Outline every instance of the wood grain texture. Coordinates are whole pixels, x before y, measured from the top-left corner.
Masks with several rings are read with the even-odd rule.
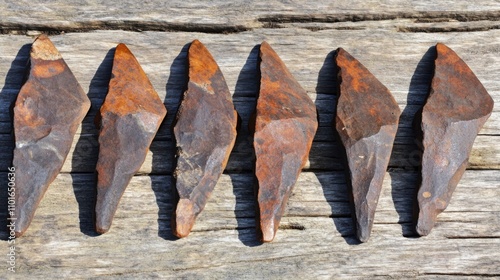
[[[498,38],[499,30],[471,33],[415,34],[389,32],[323,30],[316,32],[292,29],[261,29],[240,34],[219,35],[195,33],[168,33],[150,32],[136,33],[116,31],[106,31],[78,34],[74,33],[52,37],[70,67],[92,100],[92,108],[82,126],[80,140],[74,143],[74,149],[61,172],[92,172],[96,161],[97,141],[93,119],[106,93],[111,63],[109,51],[119,42],[125,42],[136,55],[165,104],[169,113],[153,144],[140,173],[171,173],[173,169],[170,158],[173,154],[170,129],[185,82],[186,52],[185,44],[198,37],[209,48],[225,76],[233,97],[236,108],[243,120],[244,128],[255,105],[255,95],[258,88],[257,67],[257,51],[251,49],[263,40],[270,41],[287,65],[315,102],[320,114],[320,126],[316,137],[318,149],[313,149],[307,168],[318,169],[341,168],[336,156],[334,138],[330,124],[335,106],[335,92],[332,72],[333,68],[331,52],[338,46],[342,46],[360,60],[394,95],[403,112],[390,166],[399,167],[412,167],[416,164],[413,158],[417,152],[411,127],[414,113],[421,107],[425,99],[432,63],[432,52],[425,52],[438,41],[444,42],[452,48],[468,63],[497,103],[500,98],[500,85],[495,79],[500,67],[498,54],[500,43],[490,38]],[[0,76],[11,76],[3,87],[0,99],[0,128],[4,128],[0,140],[6,144],[0,147],[0,154],[8,160],[0,162],[0,168],[6,169],[9,164],[10,118],[8,109],[14,101],[22,80],[24,58],[29,48],[22,49],[23,45],[30,43],[31,38],[23,36],[2,36],[0,40],[4,55],[1,59]],[[492,115],[481,132],[475,144],[470,161],[470,166],[476,169],[500,169],[500,148],[491,137],[500,133],[500,113],[496,106]],[[241,137],[233,153],[233,159],[228,166],[228,170],[252,170],[251,147],[246,137]],[[22,52],[9,70],[9,66],[20,48]]]
[[[500,145],[500,110],[497,105],[475,142],[468,169],[454,194],[448,209],[438,217],[438,223],[431,235],[424,238],[410,238],[413,196],[418,183],[419,152],[411,128],[414,113],[423,105],[432,73],[433,45],[441,41],[453,49],[471,68],[496,102],[500,105],[500,56],[499,3],[492,1],[381,1],[336,1],[332,4],[303,1],[258,1],[206,2],[182,1],[125,3],[119,7],[98,0],[54,2],[20,0],[9,4],[1,12],[0,27],[4,35],[0,35],[0,184],[7,186],[7,167],[11,165],[13,145],[9,110],[20,88],[32,38],[21,34],[35,34],[41,31],[57,34],[51,38],[91,100],[92,108],[82,125],[61,173],[50,187],[24,237],[17,240],[18,258],[16,275],[0,273],[0,278],[76,278],[106,276],[112,279],[131,279],[140,277],[223,278],[397,278],[500,277]],[[260,245],[256,239],[251,140],[246,129],[258,90],[257,45],[264,40],[270,43],[315,103],[319,112],[320,124],[307,165],[294,189],[274,243]],[[205,44],[221,68],[233,97],[235,106],[244,122],[225,172],[188,238],[174,241],[170,228],[172,206],[174,148],[170,130],[186,81],[186,44],[197,38]],[[371,239],[367,244],[356,245],[345,180],[331,126],[336,101],[332,51],[341,46],[359,60],[392,92],[402,111],[394,148],[377,210]],[[106,94],[114,47],[120,42],[126,43],[136,56],[167,108],[168,114],[138,175],[133,178],[122,199],[110,233],[96,237],[92,223],[92,208],[96,184],[94,172],[97,159],[97,131],[92,122]],[[0,255],[6,255],[5,208],[0,209]],[[157,31],[132,32],[100,29],[140,29]],[[0,201],[6,201],[7,188],[0,188]],[[70,33],[77,30],[90,32]]]
[[[20,1],[10,1],[2,11],[0,22],[1,32],[18,34],[40,30],[56,33],[63,31],[83,31],[105,29],[113,29],[143,31],[196,31],[213,33],[228,32],[241,32],[258,28],[282,26],[281,23],[326,23],[328,28],[346,28],[344,22],[358,22],[353,28],[362,28],[368,24],[364,21],[379,21],[401,19],[408,19],[397,24],[399,29],[409,32],[426,30],[437,31],[479,29],[498,29],[498,23],[488,21],[500,19],[500,3],[484,0],[472,2],[466,0],[444,1],[433,3],[424,0],[410,1],[403,0],[363,1],[302,1],[298,0],[284,1],[251,1],[239,0],[228,2],[223,0],[207,1],[187,1],[175,0],[166,2],[158,1],[148,1],[138,2],[130,0],[121,1],[120,6],[108,1],[84,0],[57,1],[49,3],[42,0],[22,0]],[[460,21],[460,25],[444,24],[438,22]],[[311,28],[317,29],[318,25]]]
[[[36,278],[83,275],[125,277],[151,276],[227,277],[292,277],[350,275],[354,273],[358,276],[414,276],[436,273],[498,275],[498,249],[500,238],[500,209],[497,199],[500,193],[497,171],[468,171],[459,185],[448,209],[440,216],[438,225],[430,236],[423,238],[407,238],[402,236],[409,217],[404,215],[398,219],[398,208],[407,204],[416,184],[417,174],[412,172],[390,172],[386,175],[370,242],[360,245],[352,245],[355,241],[342,172],[304,172],[300,176],[277,235],[275,242],[259,246],[255,236],[254,203],[252,196],[252,174],[223,175],[189,237],[181,240],[173,240],[169,225],[172,208],[170,191],[172,187],[170,175],[134,176],[124,195],[116,215],[114,225],[108,234],[96,237],[92,234],[91,211],[94,176],[85,174],[60,174],[48,191],[38,210],[31,228],[22,239],[17,240],[20,254],[18,273]]]

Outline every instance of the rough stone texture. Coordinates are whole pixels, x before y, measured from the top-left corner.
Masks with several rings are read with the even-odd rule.
[[[336,64],[338,68],[338,78],[340,85],[335,126],[346,153],[350,181],[355,212],[357,234],[359,241],[366,242],[370,236],[375,212],[387,167],[389,162],[399,121],[400,111],[399,106],[387,88],[367,69],[357,60],[340,47],[336,55]]]
[[[259,224],[262,236],[262,241],[269,242],[273,240],[276,233],[288,199],[300,173],[307,160],[314,136],[318,125],[316,107],[305,91],[295,79],[275,52],[267,42],[263,42],[260,47],[260,59],[261,85],[255,113],[255,127],[250,129],[255,130],[253,143],[256,157],[255,169],[258,185]]]
[[[16,172],[15,218],[17,218],[15,228],[16,236],[21,236],[29,227],[37,207],[48,187],[60,171],[71,147],[76,131],[90,107],[90,101],[58,51],[47,36],[41,35],[32,43],[30,58],[31,67],[28,79],[21,89],[17,98],[14,109],[14,123],[15,145],[13,162]]]
[[[466,169],[474,141],[478,133],[492,112],[494,102],[484,87],[464,61],[452,50],[439,42],[436,46],[437,56],[435,60],[435,70],[431,85],[429,96],[423,108],[421,128],[423,139],[422,172],[422,181],[418,194],[418,202],[419,208],[418,223],[416,227],[418,234],[425,236],[430,232],[436,222],[437,215],[445,210],[457,185]]]
[[[177,167],[175,172],[176,180],[176,188],[179,196],[179,200],[172,221],[172,231],[178,238],[186,237],[190,232],[198,215],[203,209],[227,163],[236,139],[238,116],[233,104],[230,92],[223,75],[213,57],[200,41],[194,40],[191,44],[188,51],[189,77],[188,87],[184,95],[177,117],[174,132],[178,153]]]
[[[112,72],[108,93],[100,110],[99,156],[96,168],[98,173],[98,180],[96,210],[96,231],[100,233],[106,233],[111,226],[113,218],[122,195],[134,174],[139,170],[144,161],[150,145],[159,127],[167,112],[163,104],[137,60],[125,44],[119,44],[116,48],[114,56]]]

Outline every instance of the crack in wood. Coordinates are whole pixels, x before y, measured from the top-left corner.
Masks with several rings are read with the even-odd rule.
[[[425,12],[402,12],[372,13],[319,14],[277,14],[261,16],[253,21],[246,24],[229,23],[225,24],[209,23],[180,23],[161,21],[121,20],[99,20],[44,23],[24,23],[0,22],[0,34],[35,35],[42,33],[54,35],[65,33],[78,33],[102,30],[117,30],[141,32],[146,31],[171,32],[193,32],[223,34],[238,33],[260,28],[288,28],[283,24],[296,23],[330,23],[376,21],[382,21],[404,19],[411,19],[415,23],[463,22],[494,21],[500,20],[500,11],[455,11],[439,12],[435,11]],[[478,26],[444,26],[440,27],[432,26],[399,26],[396,31],[403,32],[460,32],[483,31],[499,29],[500,25],[494,23]],[[364,28],[353,26],[307,26],[303,28],[313,31],[318,31],[327,29],[350,30],[358,30]]]
[[[500,11],[480,11],[476,12],[472,11],[465,11],[435,12],[431,11],[429,12],[399,12],[377,13],[364,13],[358,14],[354,13],[338,14],[310,14],[306,15],[302,14],[276,14],[259,17],[257,21],[265,23],[308,23],[312,22],[323,23],[351,22],[370,21],[376,21],[402,19],[413,19],[419,22],[444,22],[453,21],[466,22],[486,20],[496,21],[500,19]]]
[[[397,32],[414,33],[422,33],[455,32],[468,32],[487,31],[496,29],[500,29],[500,24],[491,24],[493,25],[473,26],[465,26],[467,25],[461,26],[401,26],[397,28]]]
[[[306,230],[306,227],[303,225],[299,223],[295,223],[291,222],[293,223],[283,224],[279,226],[279,229],[284,230]]]
[[[500,239],[500,236],[445,236],[446,239],[479,239]]]
[[[64,33],[80,33],[101,30],[113,30],[134,31],[138,32],[147,31],[170,32],[190,32],[211,33],[224,34],[237,33],[250,30],[252,29],[243,25],[223,24],[179,23],[163,22],[120,20],[113,20],[111,21],[95,21],[73,22],[69,24],[56,23],[46,24],[16,23],[0,22],[0,34],[6,34],[27,35],[38,32],[52,35],[56,35]]]
[[[419,273],[420,276],[455,276],[474,277],[486,277],[491,278],[500,276],[500,274],[493,273],[493,274],[472,273],[439,273],[435,272],[433,273]]]

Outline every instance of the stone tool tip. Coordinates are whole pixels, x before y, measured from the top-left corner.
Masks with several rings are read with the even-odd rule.
[[[44,33],[36,38],[32,45],[31,52],[31,57],[35,59],[48,60],[57,60],[62,59],[62,57],[59,52],[48,37]]]
[[[188,199],[180,199],[177,206],[175,213],[175,225],[173,228],[173,234],[178,237],[181,238],[187,237],[190,233],[192,228],[194,225],[196,217],[197,216],[195,210],[196,207],[193,202]]]
[[[271,220],[269,221],[262,221],[261,219],[261,232],[262,236],[261,237],[261,241],[265,243],[271,242],[274,240],[277,230],[275,227],[275,222]]]

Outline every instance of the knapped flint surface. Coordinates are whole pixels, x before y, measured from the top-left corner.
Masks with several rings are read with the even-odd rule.
[[[334,124],[346,152],[355,213],[357,234],[359,241],[366,242],[369,238],[373,224],[374,216],[386,171],[390,158],[399,120],[400,112],[399,106],[387,88],[367,69],[357,60],[340,47],[336,55],[336,64],[338,68],[338,76],[340,93],[337,104],[337,115]]]
[[[423,108],[421,129],[423,134],[422,181],[418,194],[419,215],[416,229],[419,235],[425,236],[431,231],[437,219],[437,215],[445,210],[448,205],[452,195],[467,166],[468,160],[475,138],[483,125],[491,114],[493,107],[493,100],[468,66],[455,52],[443,44],[439,43],[436,46],[437,56],[435,62],[435,70],[431,85],[430,94]]]
[[[15,145],[13,162],[16,172],[15,218],[17,218],[15,226],[16,236],[21,236],[29,227],[37,207],[48,187],[60,171],[71,147],[76,130],[90,108],[90,101],[58,51],[47,36],[41,35],[34,42],[31,48],[29,77],[21,89],[17,98],[14,109],[14,125]]]
[[[176,179],[176,188],[179,196],[179,200],[172,221],[172,229],[174,234],[181,238],[189,235],[198,214],[202,211],[227,163],[236,139],[236,130],[238,117],[233,105],[231,95],[221,71],[210,53],[200,41],[194,40],[191,44],[188,52],[189,74],[188,86],[179,109],[174,129],[174,133],[178,150],[178,159],[175,173]]]
[[[100,233],[106,233],[111,226],[113,218],[121,197],[131,179],[143,163],[150,145],[160,125],[166,114],[166,109],[137,60],[127,47],[123,44],[119,44],[115,51],[111,78],[107,95],[100,111],[99,154],[96,168],[98,175],[96,210],[96,231]]]
[[[290,194],[302,169],[306,162],[318,124],[317,120],[316,107],[305,91],[298,83],[275,52],[267,42],[263,42],[260,47],[260,57],[261,85],[255,113],[254,146],[256,158],[255,169],[258,185],[259,224],[262,235],[262,241],[269,242],[273,240],[278,229],[279,224]]]

